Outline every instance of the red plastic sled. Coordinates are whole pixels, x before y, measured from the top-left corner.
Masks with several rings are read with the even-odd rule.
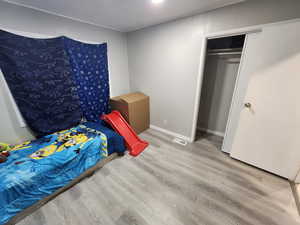
[[[118,111],[112,111],[112,113],[105,115],[104,115],[100,118],[102,119],[111,125],[114,130],[122,136],[123,136],[125,140],[126,146],[128,148],[130,155],[134,156],[138,156],[149,144],[149,143],[140,139],[135,132]]]

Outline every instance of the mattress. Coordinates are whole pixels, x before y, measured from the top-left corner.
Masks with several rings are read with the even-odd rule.
[[[26,142],[17,146],[10,151],[11,154],[5,163],[0,164],[0,224],[6,223],[11,218],[26,208],[32,205],[38,201],[50,195],[70,182],[88,169],[92,167],[113,152],[123,152],[125,149],[123,138],[108,128],[98,123],[85,123],[67,130],[61,131],[30,142]]]

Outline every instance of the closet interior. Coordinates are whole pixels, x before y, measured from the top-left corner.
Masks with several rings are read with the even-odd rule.
[[[239,35],[237,36],[233,36],[208,40],[207,45],[207,54],[206,56],[204,74],[202,84],[197,127],[197,133],[196,137],[198,140],[205,138],[214,142],[221,151],[227,123],[232,100],[237,78],[242,53],[245,39],[245,35]]]

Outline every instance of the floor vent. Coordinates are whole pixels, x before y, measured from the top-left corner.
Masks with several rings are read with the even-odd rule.
[[[186,146],[187,145],[187,141],[179,138],[174,138],[172,141],[175,143],[179,144],[183,146]]]

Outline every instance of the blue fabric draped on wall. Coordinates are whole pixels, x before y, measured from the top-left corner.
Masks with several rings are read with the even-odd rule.
[[[60,130],[66,129],[76,125],[80,122],[82,115],[80,108],[79,101],[71,75],[71,69],[67,54],[64,47],[63,38],[39,39],[29,38],[9,33],[4,31],[0,31],[0,67],[16,102],[24,118],[31,129],[35,132],[37,136],[42,136]]]
[[[79,96],[80,100],[81,109],[85,118],[89,121],[93,121],[94,122],[99,121],[99,115],[102,115],[104,113],[108,113],[109,101],[109,78],[108,69],[107,48],[107,44],[88,44],[73,40],[66,37],[63,37],[67,53],[68,53],[72,69],[72,74],[74,78],[76,85],[77,92]]]

